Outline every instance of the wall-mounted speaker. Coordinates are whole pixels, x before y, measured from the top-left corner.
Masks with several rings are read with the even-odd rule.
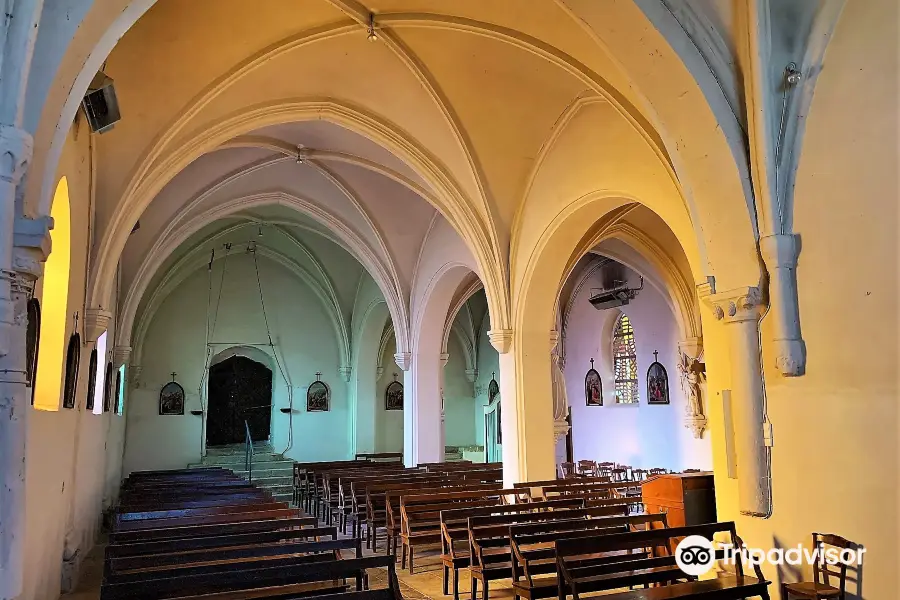
[[[98,72],[83,99],[83,107],[92,131],[98,133],[103,133],[111,129],[121,118],[120,112],[112,79],[101,72]]]

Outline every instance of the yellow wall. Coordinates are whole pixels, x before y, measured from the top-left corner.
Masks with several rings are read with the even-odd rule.
[[[59,409],[65,358],[68,321],[68,304],[71,248],[70,233],[70,205],[68,180],[62,176],[55,192],[51,214],[54,224],[51,234],[52,251],[45,264],[43,276],[40,281],[41,322],[38,364],[35,385],[34,405],[37,409],[55,411]]]

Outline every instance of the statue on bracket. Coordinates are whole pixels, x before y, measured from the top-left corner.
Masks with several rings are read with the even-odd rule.
[[[688,401],[685,408],[685,426],[690,429],[696,439],[701,439],[708,421],[703,409],[701,384],[705,377],[705,364],[681,352],[681,360],[678,366],[682,387],[688,396]]]
[[[326,412],[330,410],[330,390],[328,386],[320,380],[322,373],[317,371],[315,381],[309,385],[307,392],[307,412]]]
[[[385,391],[385,410],[403,410],[404,397],[403,396],[403,384],[397,381],[397,373],[393,373],[394,381],[390,382]]]
[[[602,385],[599,373],[594,368],[594,358],[590,359],[591,366],[585,377],[586,406],[603,406],[603,398]]]
[[[175,381],[176,373],[171,373],[172,381],[163,386],[160,392],[159,401],[159,415],[184,415],[185,401],[185,395],[184,388]]]
[[[670,404],[667,371],[663,365],[658,362],[658,351],[654,351],[654,361],[647,370],[647,392],[648,404]]]

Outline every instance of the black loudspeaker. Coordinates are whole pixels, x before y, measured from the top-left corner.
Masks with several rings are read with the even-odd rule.
[[[98,72],[91,84],[83,100],[83,107],[92,131],[98,133],[103,133],[111,129],[121,118],[115,91],[112,79],[101,72]]]

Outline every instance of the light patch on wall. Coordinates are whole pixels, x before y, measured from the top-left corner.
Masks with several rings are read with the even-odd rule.
[[[54,196],[51,213],[54,223],[51,233],[52,251],[45,264],[42,280],[41,304],[42,310],[40,338],[34,407],[39,410],[52,411],[59,411],[66,340],[67,309],[70,267],[70,216],[69,193],[67,180],[64,176],[59,182]]]
[[[121,365],[118,370],[116,382],[116,395],[115,414],[120,416],[123,414],[124,406],[125,384],[125,365]]]
[[[105,377],[104,371],[106,363],[107,339],[108,332],[104,331],[97,339],[96,346],[98,359],[96,368],[95,381],[95,388],[93,414],[101,415],[103,411],[104,385]]]

